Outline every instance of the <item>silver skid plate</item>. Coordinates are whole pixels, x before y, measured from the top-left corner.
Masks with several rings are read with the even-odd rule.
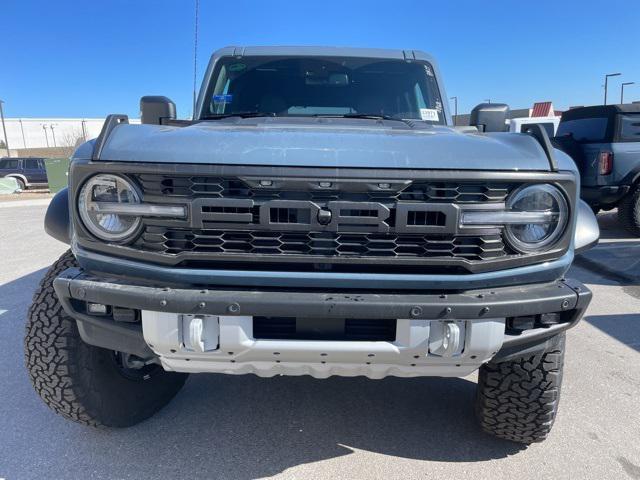
[[[325,378],[333,375],[344,376],[364,376],[377,379],[392,376],[410,377],[419,376],[465,376],[490,359],[501,347],[504,335],[505,319],[459,320],[438,321],[434,320],[404,319],[397,320],[396,341],[263,340],[253,338],[253,318],[249,316],[224,316],[181,314],[163,312],[143,311],[142,316],[144,338],[152,350],[159,356],[164,368],[171,371],[241,374],[251,373],[266,377],[277,375],[310,375],[317,378]]]

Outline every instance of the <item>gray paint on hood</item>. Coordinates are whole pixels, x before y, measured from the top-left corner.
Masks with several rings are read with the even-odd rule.
[[[513,170],[549,170],[549,164],[544,152],[538,143],[528,135],[507,133],[485,134],[468,134],[448,127],[408,128],[395,128],[367,123],[350,125],[314,122],[309,124],[280,123],[270,121],[247,124],[216,122],[203,122],[184,127],[121,124],[112,131],[102,151],[100,160],[138,162],[251,165],[288,166],[304,166],[433,169]]]

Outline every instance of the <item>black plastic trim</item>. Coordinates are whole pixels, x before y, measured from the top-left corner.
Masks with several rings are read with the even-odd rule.
[[[524,132],[530,135],[536,139],[543,149],[548,159],[551,172],[558,172],[558,165],[555,156],[554,149],[546,130],[539,124],[529,124],[524,126]]]
[[[499,362],[510,361],[521,357],[535,354],[546,349],[553,337],[575,326],[582,318],[592,298],[592,293],[582,284],[573,280],[565,280],[565,285],[573,290],[577,296],[577,302],[570,312],[569,317],[565,322],[554,325],[544,328],[538,328],[526,330],[518,335],[506,334],[501,348],[492,361]]]
[[[129,283],[125,280],[115,277],[105,278],[92,276],[77,268],[71,268],[62,273],[53,283],[59,296],[65,296],[79,300],[135,309],[181,313],[196,313],[216,315],[287,316],[292,312],[301,317],[386,319],[393,318],[439,319],[467,319],[500,318],[558,312],[566,312],[576,309],[583,309],[591,298],[591,292],[579,283],[565,281],[453,293],[445,291],[417,294],[404,292],[375,294],[367,293],[286,290],[282,289],[260,290],[165,288]]]
[[[640,164],[639,164],[629,172],[625,176],[620,183],[620,184],[627,185],[633,185],[637,183],[640,183]],[[637,159],[640,160],[640,157]]]
[[[108,318],[91,316],[76,309],[71,301],[71,296],[67,284],[54,281],[54,288],[61,304],[66,313],[76,320],[80,336],[85,343],[103,348],[135,355],[143,359],[149,359],[156,356],[145,342],[140,324],[120,323]]]
[[[108,140],[109,136],[115,127],[120,124],[128,124],[129,122],[128,116],[123,114],[110,114],[106,118],[101,131],[94,144],[94,147],[92,155],[92,160],[96,161],[99,160],[104,146]]]
[[[586,201],[590,205],[600,206],[603,205],[613,205],[617,203],[628,193],[631,188],[630,185],[608,185],[606,186],[582,186],[580,194],[582,199]]]
[[[69,212],[69,193],[68,188],[63,188],[54,196],[49,205],[45,216],[44,225],[45,232],[52,237],[60,241],[69,245],[71,244],[71,222]]]

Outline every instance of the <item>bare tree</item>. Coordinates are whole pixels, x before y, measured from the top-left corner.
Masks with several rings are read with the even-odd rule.
[[[64,150],[64,155],[68,157],[72,155],[74,150],[82,143],[86,140],[84,135],[81,129],[74,129],[63,134],[60,145]]]

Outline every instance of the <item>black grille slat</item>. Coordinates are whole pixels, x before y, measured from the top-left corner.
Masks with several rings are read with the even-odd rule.
[[[184,252],[199,253],[224,253],[269,254],[274,255],[303,254],[327,256],[351,256],[355,255],[376,257],[381,256],[406,257],[457,257],[476,260],[506,256],[505,247],[500,235],[464,236],[438,238],[428,235],[402,234],[345,234],[329,232],[312,232],[290,233],[256,231],[192,230],[154,226],[149,226],[138,243],[140,248],[168,254],[176,254]]]
[[[287,186],[259,187],[252,186],[237,178],[210,176],[189,176],[142,174],[137,176],[145,193],[153,195],[183,196],[210,196],[218,198],[236,197],[269,200],[277,199],[288,200],[307,200],[328,201],[332,200],[359,201],[387,201],[391,202],[402,200],[463,203],[494,202],[504,202],[508,194],[514,188],[513,184],[484,182],[427,182],[421,181],[413,182],[400,191],[391,191],[377,190],[358,192],[315,189],[297,190]]]

